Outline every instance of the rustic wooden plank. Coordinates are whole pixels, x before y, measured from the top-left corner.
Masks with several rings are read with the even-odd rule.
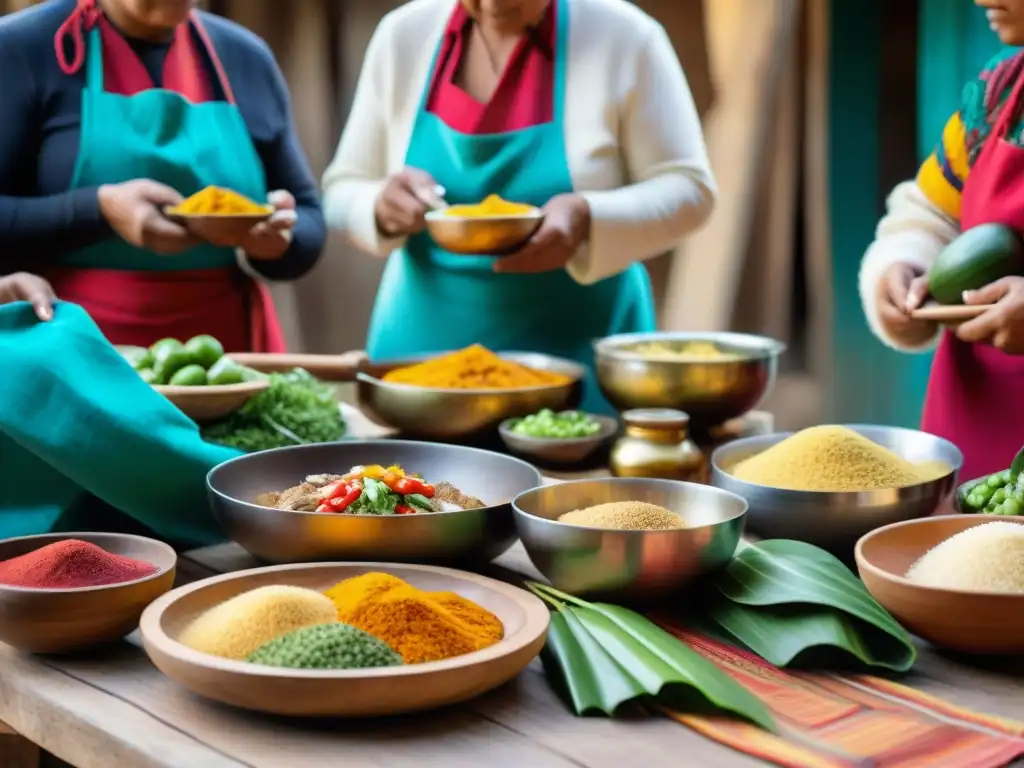
[[[6,723],[0,720],[0,768],[38,768],[40,759],[40,751],[39,747],[23,736]]]

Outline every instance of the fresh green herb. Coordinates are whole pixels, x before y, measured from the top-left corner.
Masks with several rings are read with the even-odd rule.
[[[553,608],[547,643],[542,658],[547,669],[561,686],[577,716],[599,711],[611,717],[630,703],[668,699],[681,688],[697,694],[713,707],[738,716],[771,731],[777,729],[774,720],[767,708],[741,685],[681,641],[637,613],[615,605],[587,602],[543,584],[528,582],[527,587]]]
[[[345,424],[332,390],[301,368],[290,372],[270,375],[270,386],[250,399],[240,410],[220,421],[203,426],[201,431],[205,440],[236,448],[245,452],[252,452],[301,444],[332,442],[341,439],[345,432]]]
[[[410,494],[403,497],[404,501],[407,505],[426,511],[434,511],[434,508],[429,499],[421,494]]]
[[[543,409],[537,413],[527,416],[512,423],[511,428],[514,433],[526,436],[543,438],[568,439],[590,437],[600,432],[601,424],[583,412],[575,411],[565,411],[557,413],[550,409]]]

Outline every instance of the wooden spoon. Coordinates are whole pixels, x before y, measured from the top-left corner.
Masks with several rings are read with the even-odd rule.
[[[303,368],[318,379],[336,382],[350,382],[355,380],[356,374],[368,366],[368,358],[364,350],[353,350],[335,355],[312,354],[232,353],[229,356],[238,363],[264,373],[283,372],[298,368]]]

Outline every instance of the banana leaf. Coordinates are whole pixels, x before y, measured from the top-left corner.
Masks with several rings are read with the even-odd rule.
[[[737,555],[715,582],[717,592],[710,601],[707,616],[727,634],[775,666],[808,665],[846,666],[851,662],[903,672],[912,668],[917,652],[908,633],[868,592],[861,581],[834,556],[812,545],[792,540],[768,540],[752,544],[743,542]]]
[[[682,642],[635,612],[613,605],[586,602],[545,585],[530,583],[528,588],[555,608],[543,657],[547,671],[557,682],[577,715],[600,713],[613,716],[628,705],[648,702],[667,707],[685,706],[688,711],[710,711],[730,713],[769,730],[775,730],[774,720],[765,706],[737,682]]]

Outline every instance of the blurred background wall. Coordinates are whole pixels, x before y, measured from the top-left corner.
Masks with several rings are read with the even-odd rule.
[[[790,344],[782,378],[770,405],[782,425],[793,428],[821,420],[868,421],[912,425],[918,421],[930,359],[891,353],[870,336],[861,313],[856,280],[860,258],[871,239],[887,193],[897,181],[911,177],[958,101],[962,85],[999,46],[980,11],[968,0],[636,0],[665,26],[683,63],[701,115],[722,198],[712,222],[675,252],[649,262],[663,328],[674,329],[733,329],[770,334]],[[348,112],[366,46],[378,20],[401,0],[206,0],[201,4],[252,29],[270,42],[291,85],[297,122],[314,171],[319,174],[329,161]],[[315,273],[296,284],[275,288],[290,344],[296,351],[331,352],[361,347],[383,262],[358,254],[334,234]],[[0,13],[30,5],[32,0],[0,0]]]

